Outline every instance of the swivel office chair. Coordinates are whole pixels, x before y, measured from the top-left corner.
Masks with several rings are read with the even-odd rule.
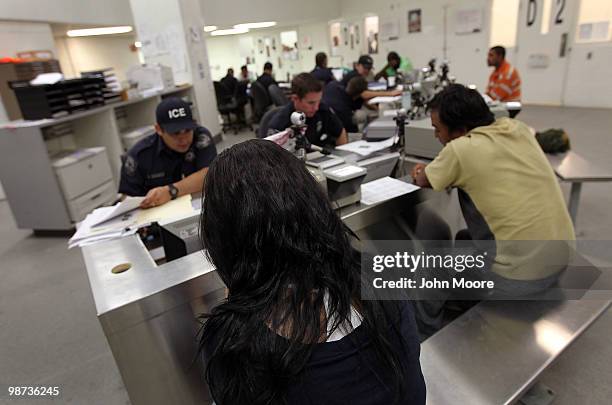
[[[287,97],[283,91],[279,86],[275,84],[271,84],[268,88],[268,92],[270,96],[271,100],[275,106],[283,106],[289,103],[290,101]]]

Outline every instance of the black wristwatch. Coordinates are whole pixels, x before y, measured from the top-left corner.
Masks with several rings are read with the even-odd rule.
[[[178,188],[173,184],[169,184],[171,185],[168,185],[169,195],[170,193],[171,200],[175,200],[178,196],[179,192]]]

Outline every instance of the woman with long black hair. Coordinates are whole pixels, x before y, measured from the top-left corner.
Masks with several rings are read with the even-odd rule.
[[[202,316],[205,320],[200,343],[207,364],[205,376],[216,405],[252,404],[425,404],[425,386],[419,363],[420,348],[411,303],[361,300],[360,255],[351,245],[350,234],[313,178],[298,159],[274,143],[263,140],[251,140],[234,146],[220,154],[210,167],[207,177],[201,220],[201,234],[204,248],[228,290],[228,297],[210,313]]]

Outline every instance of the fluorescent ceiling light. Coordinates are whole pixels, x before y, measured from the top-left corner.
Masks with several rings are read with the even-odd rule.
[[[141,48],[142,46],[142,42],[140,41],[136,41],[134,44],[135,47],[137,48]]]
[[[106,27],[83,29],[71,30],[67,31],[67,36],[72,37],[92,36],[101,35],[106,35],[127,33],[132,31],[134,29],[130,26],[117,26],[113,27]]]
[[[277,23],[273,21],[271,22],[263,22],[247,23],[234,25],[235,30],[236,29],[245,28],[249,29],[266,28],[275,26]]]
[[[204,26],[204,32],[211,32],[217,30],[218,27],[214,25],[209,25],[211,26]]]
[[[231,29],[226,29],[218,30],[211,32],[212,37],[213,36],[219,36],[228,35],[243,34],[249,32],[249,28],[235,28]]]

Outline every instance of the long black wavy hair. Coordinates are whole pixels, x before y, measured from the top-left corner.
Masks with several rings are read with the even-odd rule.
[[[377,376],[395,398],[399,399],[403,390],[404,373],[396,353],[392,350],[388,332],[394,323],[392,311],[384,309],[378,301],[360,301],[360,257],[351,244],[350,233],[333,209],[323,191],[298,159],[274,143],[266,140],[250,140],[234,146],[220,154],[209,168],[206,181],[200,229],[203,246],[228,290],[228,297],[209,314],[203,314],[204,324],[200,340],[200,350],[206,354],[207,366],[205,376],[217,405],[240,404],[286,404],[289,386],[299,379],[316,344],[327,339],[329,329],[334,330],[346,322],[350,322],[351,306],[357,309],[375,352],[379,369],[386,370],[384,378]],[[327,312],[324,300],[327,293]]]

